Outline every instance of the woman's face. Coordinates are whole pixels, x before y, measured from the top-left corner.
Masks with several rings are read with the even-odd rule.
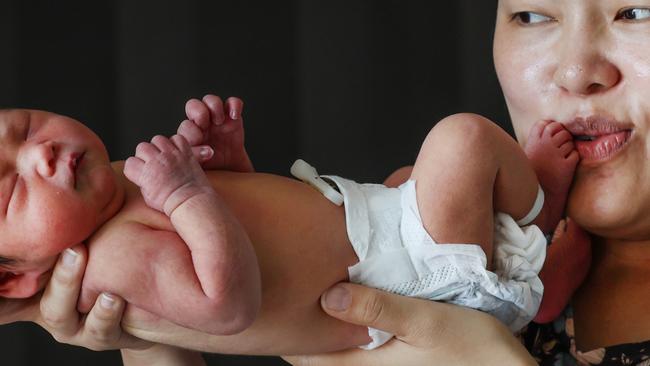
[[[494,61],[517,137],[523,145],[531,125],[540,120],[554,120],[563,123],[575,137],[576,146],[581,156],[568,204],[568,214],[579,224],[593,233],[610,238],[637,240],[650,239],[650,0],[500,0],[494,42]]]

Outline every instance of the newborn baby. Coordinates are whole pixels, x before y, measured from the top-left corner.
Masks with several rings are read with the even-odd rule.
[[[348,279],[348,266],[355,277],[376,280],[376,274],[362,271],[374,257],[370,253],[386,253],[410,243],[391,243],[388,252],[368,241],[375,249],[360,254],[355,228],[345,227],[357,202],[347,202],[355,183],[336,177],[331,178],[346,198],[346,207],[336,206],[308,185],[283,177],[254,173],[244,149],[240,101],[231,98],[224,107],[219,98],[211,96],[187,104],[188,119],[180,125],[179,134],[169,139],[160,136],[138,146],[135,156],[124,162],[111,163],[100,139],[76,120],[41,111],[7,110],[0,112],[0,256],[0,295],[7,297],[29,297],[41,289],[59,252],[83,241],[89,246],[89,262],[78,307],[87,313],[99,292],[112,292],[125,298],[129,305],[189,328],[215,334],[240,334],[223,338],[223,352],[269,354],[322,352],[366,344],[368,338],[358,334],[340,337],[345,325],[324,315],[317,304],[321,293],[335,283]],[[542,293],[537,274],[544,257],[537,244],[524,246],[522,252],[539,254],[534,258],[499,254],[500,242],[493,242],[493,227],[508,227],[528,214],[540,200],[537,176],[546,193],[545,203],[534,222],[548,232],[559,221],[577,159],[570,135],[557,123],[541,122],[530,136],[528,149],[530,162],[511,138],[486,120],[470,115],[456,115],[443,120],[427,137],[408,183],[399,188],[372,187],[386,190],[391,202],[408,202],[410,219],[421,220],[419,248],[465,256],[473,263],[482,263],[482,271],[465,276],[457,270],[477,267],[457,265],[454,278],[462,282],[446,282],[447,288],[428,289],[440,295],[454,295],[448,301],[491,296],[487,309],[516,329],[534,316]],[[529,273],[515,273],[512,258],[527,267]],[[402,220],[393,207],[386,207],[393,220]],[[493,211],[507,213],[494,224]],[[515,293],[494,296],[505,289],[515,289]],[[500,312],[505,308],[515,311],[515,315]],[[385,341],[374,334],[375,345]],[[492,285],[497,292],[481,292]],[[538,233],[534,225],[523,230]],[[204,161],[205,173],[195,156]],[[522,231],[524,237],[540,238]],[[465,245],[436,243],[470,243]]]

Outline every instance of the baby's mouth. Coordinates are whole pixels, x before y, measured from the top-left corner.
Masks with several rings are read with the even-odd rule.
[[[77,189],[77,169],[81,163],[83,159],[84,155],[84,152],[80,153],[72,153],[70,161],[69,166],[72,173],[73,181],[73,187]]]

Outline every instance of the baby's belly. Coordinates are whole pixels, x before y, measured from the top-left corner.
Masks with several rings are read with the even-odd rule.
[[[264,174],[243,174],[216,172],[209,174],[216,189],[244,226],[255,248],[262,276],[262,306],[258,317],[252,326],[240,334],[232,336],[211,336],[178,327],[168,322],[149,317],[135,309],[128,311],[125,319],[128,330],[138,336],[155,341],[211,352],[247,354],[274,354],[279,355],[330,351],[368,343],[367,329],[350,325],[327,316],[320,308],[320,297],[324,291],[336,283],[347,280],[347,267],[356,263],[357,259],[347,237],[343,208],[334,205],[312,188],[296,180]]]

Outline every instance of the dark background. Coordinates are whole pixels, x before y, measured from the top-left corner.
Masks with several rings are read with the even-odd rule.
[[[87,124],[103,138],[114,161],[129,157],[138,142],[149,139],[155,134],[172,134],[183,117],[184,101],[209,93],[240,96],[246,103],[244,114],[248,149],[257,170],[286,175],[294,158],[301,157],[318,167],[321,174],[331,173],[362,181],[382,181],[393,169],[413,162],[426,132],[440,119],[455,112],[474,112],[486,115],[510,131],[508,118],[491,61],[491,47],[496,1],[457,0],[452,2],[357,0],[230,1],[206,0],[111,1],[65,0],[0,0],[0,106],[44,109],[73,117]],[[113,365],[121,363],[118,351],[97,353],[59,344],[38,327],[26,323],[0,326],[1,365]],[[276,358],[256,359],[207,355],[209,365],[271,365],[284,363]]]

